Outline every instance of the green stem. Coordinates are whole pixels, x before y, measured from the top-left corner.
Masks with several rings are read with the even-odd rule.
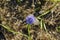
[[[14,31],[7,26],[6,26],[2,24],[0,24],[3,28],[7,29],[8,31],[13,33],[14,34],[20,34],[26,37],[28,37],[28,36],[19,32]]]
[[[28,24],[27,29],[28,27],[28,37],[29,35],[28,40],[31,40],[30,31],[30,27],[32,26]]]
[[[41,29],[43,29],[43,23],[41,19]]]
[[[49,13],[53,8],[57,6],[58,2],[56,2],[53,6],[40,15],[38,17],[44,16],[45,15]]]

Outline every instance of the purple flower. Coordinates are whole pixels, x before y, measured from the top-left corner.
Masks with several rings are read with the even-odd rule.
[[[26,23],[29,24],[33,24],[35,20],[35,19],[34,15],[30,14],[26,17]]]

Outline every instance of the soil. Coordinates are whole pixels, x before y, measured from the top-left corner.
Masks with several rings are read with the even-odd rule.
[[[48,10],[46,9],[50,10],[51,8],[51,7],[56,3],[51,1],[37,0],[23,0],[19,1],[15,0],[0,0],[0,24],[3,24],[1,25],[0,26],[0,33],[1,37],[0,35],[0,40],[28,40],[28,38],[23,35],[23,36],[20,34],[13,34],[13,33],[8,31],[7,29],[2,26],[3,25],[5,25],[10,26],[8,27],[17,32],[20,32],[26,35],[28,35],[28,33],[26,25],[27,25],[25,21],[24,21],[27,15],[32,14],[36,17],[37,17],[42,14],[44,13],[44,11]],[[41,17],[43,20],[46,26],[47,31],[46,33],[45,29],[40,29],[40,25],[31,25],[31,27],[30,31],[32,40],[60,40],[59,36],[60,38],[60,32],[55,29],[60,26],[60,2],[57,2],[58,5],[52,8],[52,10],[50,11],[45,15]],[[39,21],[41,21],[40,19]],[[60,30],[60,29],[59,28],[59,30]]]

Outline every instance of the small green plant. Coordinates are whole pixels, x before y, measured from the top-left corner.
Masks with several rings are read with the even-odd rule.
[[[26,18],[27,27],[28,31],[28,40],[33,40],[31,38],[30,31],[31,25],[35,23],[36,19],[33,14],[29,14]]]
[[[46,26],[44,22],[44,19],[42,18],[40,18],[47,14],[55,7],[58,5],[58,2],[54,2],[56,3],[50,8],[37,17],[37,19],[41,20],[40,23],[40,28],[42,29],[46,29],[44,30],[48,31],[46,28]],[[39,8],[35,9],[35,10],[39,10],[37,9]]]

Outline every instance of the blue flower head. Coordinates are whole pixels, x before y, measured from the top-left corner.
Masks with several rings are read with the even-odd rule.
[[[35,19],[34,15],[30,14],[26,17],[26,23],[29,24],[33,24],[35,20]]]

